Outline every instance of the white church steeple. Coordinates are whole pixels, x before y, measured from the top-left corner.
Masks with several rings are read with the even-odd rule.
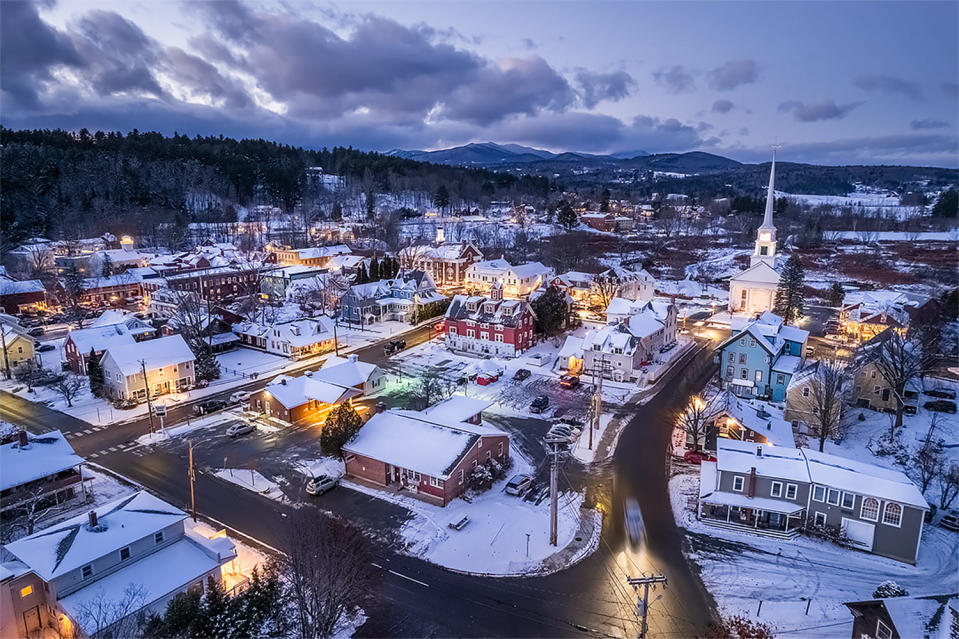
[[[758,228],[754,253],[751,257],[750,266],[763,262],[775,268],[777,243],[776,238],[776,229],[773,223],[773,212],[775,200],[774,189],[775,165],[775,152],[777,147],[774,146],[764,217],[763,224]]]

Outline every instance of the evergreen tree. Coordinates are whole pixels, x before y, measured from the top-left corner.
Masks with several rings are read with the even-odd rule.
[[[436,208],[443,210],[447,208],[450,204],[450,195],[446,185],[440,185],[435,192],[433,199],[433,203]]]
[[[369,276],[371,281],[377,281],[383,278],[382,277],[380,271],[380,264],[375,256],[371,258],[369,269]]]
[[[192,636],[216,639],[230,636],[230,630],[228,622],[230,616],[231,601],[223,590],[222,585],[209,576],[207,583],[207,590],[203,597],[202,604],[194,623]]]
[[[97,355],[94,348],[91,348],[87,364],[87,370],[91,392],[96,397],[101,397],[104,387],[104,374]]]
[[[367,219],[372,221],[375,216],[375,192],[371,189],[366,192],[365,200],[366,206]]]
[[[108,253],[104,253],[102,257],[101,268],[101,273],[102,277],[111,277],[114,273],[114,266],[112,260]]]
[[[578,225],[579,221],[575,212],[569,202],[564,201],[560,206],[557,217],[557,222],[568,231],[572,230]]]
[[[363,420],[353,407],[346,402],[333,409],[322,428],[320,438],[321,446],[324,453],[328,455],[332,454],[341,455],[343,446],[359,431],[363,424]]]
[[[341,221],[343,217],[342,205],[339,202],[335,202],[332,207],[331,214],[331,220],[336,221]]]
[[[950,188],[939,196],[932,210],[932,215],[940,217],[956,217],[959,212],[959,193],[954,189]]]
[[[774,312],[782,318],[785,324],[792,324],[804,315],[804,270],[802,264],[797,255],[793,254],[787,261],[783,269],[777,289],[775,299]]]
[[[562,331],[568,321],[569,308],[564,293],[554,286],[549,286],[545,292],[530,303],[533,310],[536,315],[536,327],[538,332],[545,336],[552,336]]]
[[[201,337],[190,341],[189,345],[194,354],[195,360],[194,367],[196,379],[210,381],[220,378],[220,366],[210,345],[207,341]]]
[[[355,282],[357,284],[363,284],[369,282],[369,277],[365,263],[361,263],[357,271]]]
[[[604,188],[602,192],[601,197],[600,212],[607,213],[610,209],[610,199],[611,195],[608,188]]]
[[[838,282],[834,282],[831,286],[830,291],[830,302],[832,306],[837,307],[842,306],[845,295],[845,290]]]

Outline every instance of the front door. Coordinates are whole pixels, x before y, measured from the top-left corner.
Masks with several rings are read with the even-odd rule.
[[[28,634],[32,633],[40,629],[40,624],[39,605],[23,612],[25,627]]]

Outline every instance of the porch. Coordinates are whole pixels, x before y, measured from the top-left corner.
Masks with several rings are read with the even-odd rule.
[[[720,527],[740,530],[746,532],[782,538],[791,539],[801,533],[805,518],[805,509],[801,506],[772,499],[758,498],[749,498],[743,495],[724,493],[714,493],[708,496],[700,498],[699,518],[703,523]]]

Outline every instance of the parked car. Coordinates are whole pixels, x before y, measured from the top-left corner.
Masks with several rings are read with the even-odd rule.
[[[944,389],[931,389],[924,391],[924,394],[941,399],[956,399],[956,392],[952,390]]]
[[[716,461],[716,457],[704,452],[699,452],[690,450],[685,452],[683,458],[686,463],[696,464],[700,464],[704,461]]]
[[[201,403],[195,406],[194,410],[197,415],[202,415],[211,413],[224,408],[227,406],[227,401],[216,399],[212,399]]]
[[[532,481],[531,476],[524,474],[517,474],[510,479],[506,486],[505,491],[508,495],[520,496],[526,492],[531,487]]]
[[[33,328],[28,331],[28,335],[34,337],[39,337],[44,335],[45,330],[40,326],[36,326],[38,327]]]
[[[574,431],[565,426],[555,426],[547,432],[547,438],[560,438],[571,444],[575,442],[578,438],[580,433]]]
[[[243,403],[247,401],[252,394],[248,391],[236,391],[230,395],[229,400],[230,404],[238,404]]]
[[[530,413],[541,413],[547,408],[549,404],[549,398],[545,395],[540,395],[533,400],[530,406]]]
[[[518,381],[522,381],[528,379],[531,375],[531,371],[525,368],[521,368],[516,371],[513,376],[513,380]]]
[[[499,379],[499,375],[494,374],[490,373],[482,374],[477,376],[476,381],[477,384],[485,386],[497,382]]]
[[[580,384],[580,379],[578,376],[570,375],[564,375],[560,377],[559,384],[562,388],[571,389],[577,388]]]
[[[305,491],[311,495],[321,495],[327,492],[336,486],[339,480],[336,478],[323,474],[310,479],[307,481]]]
[[[959,532],[959,515],[953,511],[944,513],[939,523],[940,526],[949,530]]]
[[[232,425],[227,429],[226,434],[232,438],[250,433],[256,430],[255,425],[249,422],[239,422]]]
[[[951,414],[955,414],[957,411],[957,406],[954,401],[944,400],[935,400],[924,403],[926,410],[937,412],[942,412]]]
[[[205,388],[209,386],[209,382],[208,380],[204,380],[200,379],[202,380],[198,380],[194,383],[195,388]]]
[[[53,345],[48,343],[46,344],[41,344],[35,348],[37,352],[47,352],[55,350],[57,348]]]
[[[386,403],[382,401],[378,401],[375,405],[375,411],[378,413],[384,412],[387,408],[387,404]]]
[[[406,341],[401,339],[395,340],[390,340],[386,346],[385,349],[386,354],[392,354],[400,351],[406,348]]]
[[[630,542],[634,546],[638,546],[645,535],[645,530],[644,523],[640,508],[637,501],[633,498],[628,498],[625,503],[624,510],[624,516],[626,527]]]

